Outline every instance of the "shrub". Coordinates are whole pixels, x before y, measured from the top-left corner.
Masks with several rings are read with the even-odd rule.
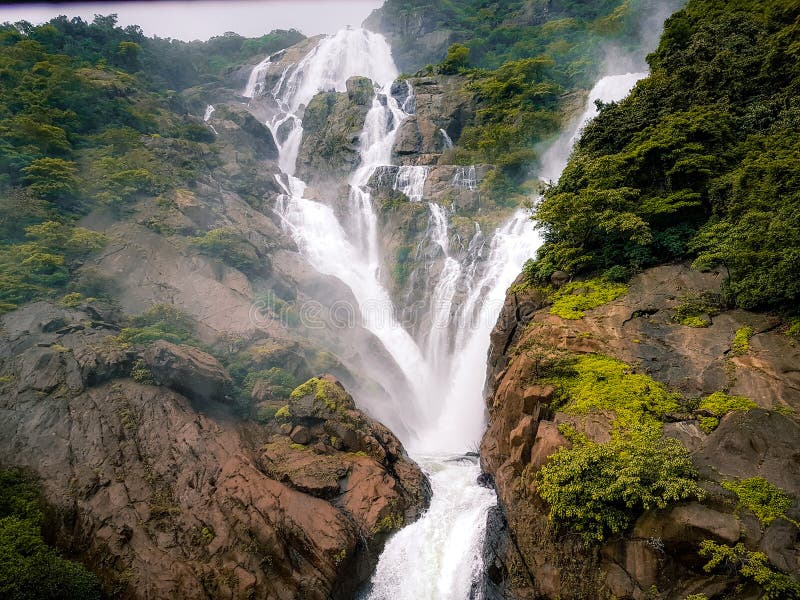
[[[190,317],[173,305],[157,304],[131,319],[131,326],[123,329],[120,335],[121,342],[135,344],[145,344],[157,340],[165,340],[176,344],[187,343],[196,344],[193,335],[193,324]]]
[[[559,289],[553,296],[553,305],[549,311],[565,319],[575,320],[584,317],[584,311],[596,308],[617,299],[627,293],[627,285],[596,279],[591,280],[571,282]]]
[[[251,394],[257,382],[262,381],[266,381],[270,386],[270,390],[273,397],[278,398],[289,398],[292,392],[298,385],[297,379],[290,373],[283,369],[278,367],[271,367],[273,368],[248,373],[244,378],[243,389],[247,394]]]
[[[777,518],[786,518],[786,511],[792,507],[792,500],[786,493],[763,478],[759,477],[754,477],[737,481],[723,481],[722,486],[726,489],[736,494],[739,503],[738,507],[750,510],[758,519],[762,526],[767,526]]]
[[[699,420],[701,428],[707,433],[712,431],[719,425],[719,419],[728,413],[735,410],[747,411],[758,406],[753,401],[746,397],[729,395],[724,392],[718,391],[702,399],[698,407],[699,410],[711,412],[714,416],[701,416]]]
[[[710,540],[705,540],[700,546],[700,556],[710,556],[709,562],[704,567],[705,572],[710,572],[721,566],[735,569],[744,578],[752,581],[759,585],[765,592],[763,598],[771,600],[797,600],[800,596],[800,584],[791,577],[771,567],[765,553],[748,551],[742,543],[731,546],[717,544]]]
[[[192,243],[198,250],[235,268],[245,271],[250,271],[258,268],[261,264],[253,247],[236,232],[230,229],[221,228],[211,230],[198,237],[193,238]]]
[[[682,298],[682,300],[674,309],[673,321],[689,327],[700,328],[708,327],[711,323],[710,317],[719,313],[719,300],[711,295],[688,294]]]
[[[0,476],[0,597],[9,600],[50,600],[54,599],[75,600],[99,600],[101,596],[99,580],[81,565],[64,559],[55,549],[47,545],[42,536],[41,528],[44,518],[36,487],[17,471],[1,471]]]
[[[557,526],[580,534],[586,543],[600,542],[610,535],[622,534],[642,511],[665,507],[670,503],[703,496],[703,491],[696,482],[697,475],[687,451],[677,440],[662,437],[659,429],[643,428],[626,433],[614,435],[608,443],[598,444],[585,439],[573,438],[574,447],[559,449],[535,476],[537,493],[549,504],[549,520]]]

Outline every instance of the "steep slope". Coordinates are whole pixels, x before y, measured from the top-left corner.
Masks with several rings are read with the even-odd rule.
[[[98,573],[107,591],[117,597],[203,598],[260,596],[274,598],[349,598],[369,573],[389,532],[419,515],[430,493],[427,481],[390,431],[356,410],[352,399],[333,377],[313,379],[298,388],[269,428],[242,420],[231,407],[232,378],[217,360],[197,348],[163,341],[132,345],[121,338],[114,311],[94,302],[71,308],[38,302],[3,317],[0,362],[3,383],[0,407],[0,463],[36,473],[48,508],[48,536]]]
[[[701,274],[684,265],[653,268],[632,279],[627,294],[572,321],[552,313],[547,298],[538,290],[519,286],[510,293],[492,336],[489,373],[489,425],[480,450],[484,468],[493,477],[508,524],[495,523],[498,538],[493,542],[497,583],[513,590],[513,597],[580,598],[646,598],[653,588],[664,598],[683,598],[693,593],[705,593],[708,598],[723,597],[741,583],[734,560],[729,571],[706,573],[702,568],[711,558],[699,555],[701,543],[707,540],[730,546],[743,542],[748,550],[764,552],[778,581],[781,572],[798,575],[800,567],[796,546],[800,533],[795,523],[800,515],[797,414],[800,409],[799,353],[796,341],[779,328],[780,319],[739,310],[715,312],[708,327],[698,329],[679,323],[675,318],[693,298],[717,295],[724,277],[720,271]],[[586,447],[574,432],[587,436],[590,444],[607,444],[615,438],[632,409],[642,424],[652,418],[665,436],[679,440],[688,452],[703,491],[699,501],[667,502],[663,510],[644,510],[636,501],[606,500],[631,515],[627,525],[616,534],[603,534],[603,541],[583,542],[577,522],[555,514],[538,492],[543,484],[541,469],[559,449]],[[790,497],[775,520],[759,523],[753,512],[766,499],[738,498],[729,483],[761,477]],[[588,472],[571,471],[571,490],[590,486],[604,463],[598,462]],[[577,389],[572,369],[591,366]],[[746,349],[735,342],[743,330],[750,336]],[[646,483],[652,475],[643,471],[636,476]],[[576,298],[587,290],[577,285]],[[748,399],[726,405],[731,398]],[[624,485],[634,490],[634,478]]]
[[[798,8],[795,3],[704,2],[696,0],[667,21],[659,49],[649,57],[652,72],[624,102],[601,105],[599,117],[586,128],[559,182],[548,190],[535,212],[546,244],[510,290],[493,335],[489,359],[489,426],[482,444],[482,463],[496,486],[502,507],[490,523],[496,534],[489,544],[491,592],[501,597],[588,598],[796,598],[800,595],[798,455],[800,391],[796,329],[796,180],[794,102]],[[773,314],[749,312],[741,308],[774,310]]]

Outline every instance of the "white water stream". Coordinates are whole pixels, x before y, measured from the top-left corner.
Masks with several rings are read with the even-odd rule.
[[[414,105],[413,89],[401,107],[390,91],[397,74],[388,45],[382,36],[355,28],[324,38],[301,61],[286,68],[270,92],[265,87],[269,57],[253,69],[243,95],[249,98],[271,93],[281,110],[267,123],[279,147],[281,175],[277,179],[284,192],[275,207],[306,260],[320,273],[335,276],[349,287],[357,301],[362,325],[378,338],[408,381],[402,388],[388,390],[392,401],[389,405],[366,397],[356,398],[361,407],[395,431],[410,432],[400,439],[430,477],[434,495],[429,509],[421,519],[398,532],[386,545],[366,597],[373,600],[466,600],[473,597],[483,570],[482,551],[487,512],[496,502],[494,492],[477,484],[479,467],[471,460],[452,460],[477,447],[485,427],[484,386],[489,334],[503,305],[506,290],[541,243],[526,212],[521,210],[487,239],[476,223],[475,233],[461,259],[451,255],[447,209],[431,202],[428,240],[437,247],[438,276],[431,288],[430,325],[418,341],[398,322],[391,297],[381,282],[381,247],[368,182],[378,167],[390,165],[394,141],[399,127]],[[331,207],[304,197],[306,184],[293,175],[302,136],[302,112],[309,101],[318,91],[345,91],[347,78],[357,75],[371,78],[377,89],[360,138],[360,163],[350,177],[348,221],[340,223]],[[393,186],[414,202],[423,201],[427,167],[400,166]],[[477,175],[474,166],[458,169],[451,184],[462,189],[477,190]],[[619,99],[623,84],[615,82],[596,96],[605,101]],[[571,141],[567,142],[557,159],[565,161]]]

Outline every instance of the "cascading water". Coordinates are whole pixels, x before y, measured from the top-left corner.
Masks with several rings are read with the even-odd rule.
[[[424,193],[424,187],[427,177],[428,171],[427,167],[421,166],[402,166],[398,168],[396,179],[393,186],[393,189],[400,191],[406,195],[411,202],[418,202],[422,200]]]
[[[477,189],[477,172],[475,166],[473,165],[466,167],[457,167],[453,177],[452,184],[453,186],[474,191]]]
[[[387,44],[382,36],[361,30],[345,30],[320,41],[300,62],[287,67],[269,92],[264,84],[271,63],[267,58],[254,68],[243,94],[249,98],[271,93],[280,109],[267,123],[279,147],[280,185],[285,192],[276,201],[276,210],[307,261],[320,273],[336,276],[349,287],[358,303],[362,324],[382,343],[407,379],[407,386],[390,390],[391,404],[375,403],[369,398],[356,398],[364,409],[393,429],[429,475],[434,493],[430,509],[421,519],[397,533],[387,544],[365,597],[373,599],[442,599],[465,600],[472,597],[483,568],[481,554],[487,512],[496,502],[494,492],[477,484],[479,467],[462,453],[476,448],[486,423],[482,393],[489,336],[507,289],[527,259],[534,255],[539,240],[527,215],[520,210],[487,241],[476,222],[475,232],[460,261],[450,254],[447,210],[430,202],[429,237],[442,264],[431,293],[430,324],[423,343],[414,339],[395,318],[392,301],[380,278],[381,259],[376,220],[368,184],[378,168],[390,165],[395,135],[415,104],[410,86],[401,107],[391,90],[397,73]],[[376,93],[360,138],[360,163],[350,178],[348,222],[340,222],[330,206],[305,198],[305,183],[293,175],[302,136],[302,115],[305,106],[319,90],[345,91],[347,78],[357,75],[369,77],[376,83]],[[413,202],[423,201],[426,167],[399,167],[393,185]],[[477,174],[474,167],[459,167],[451,184],[462,189],[477,190]]]

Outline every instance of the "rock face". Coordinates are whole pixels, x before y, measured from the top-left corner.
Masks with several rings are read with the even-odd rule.
[[[394,154],[398,164],[434,164],[442,159],[442,155],[448,148],[448,143],[457,142],[465,125],[474,117],[476,102],[473,94],[464,87],[464,77],[456,76],[438,75],[427,77],[413,77],[408,80],[414,91],[415,103],[414,114],[403,122],[398,133],[394,148]]]
[[[366,29],[383,34],[391,45],[395,62],[402,72],[415,72],[426,64],[436,64],[444,58],[447,48],[457,39],[455,33],[446,27],[445,21],[426,6],[411,7],[397,2],[391,2],[372,12],[362,25]]]
[[[230,377],[213,357],[198,349],[161,342],[142,347],[128,347],[118,341],[113,311],[94,304],[72,309],[37,302],[3,317],[0,350],[0,464],[28,469],[41,478],[44,497],[50,508],[53,539],[99,574],[109,594],[122,598],[349,598],[370,571],[390,530],[417,517],[430,497],[427,481],[390,432],[361,413],[339,383],[330,377],[314,380],[329,391],[320,405],[316,386],[311,397],[301,392],[291,401],[288,433],[239,419],[224,396]]]
[[[489,356],[488,389],[489,425],[481,446],[483,466],[495,483],[505,519],[494,518],[487,550],[491,567],[489,587],[497,597],[534,598],[648,598],[654,585],[662,598],[682,598],[702,592],[709,597],[732,590],[738,582],[729,577],[706,574],[701,567],[708,561],[697,554],[703,539],[730,545],[743,542],[749,550],[763,552],[773,566],[792,574],[800,574],[799,529],[786,519],[777,519],[762,529],[751,513],[737,507],[735,496],[720,486],[720,482],[761,476],[793,497],[793,505],[786,515],[797,522],[800,511],[800,428],[796,416],[800,407],[800,350],[790,338],[776,329],[774,319],[734,309],[714,315],[710,327],[695,329],[673,322],[674,308],[687,297],[719,293],[721,273],[699,273],[684,266],[664,266],[646,271],[633,279],[627,296],[590,311],[580,320],[565,320],[549,313],[545,298],[534,289],[510,292],[493,333]],[[671,415],[663,431],[685,444],[707,491],[706,499],[644,513],[626,534],[595,547],[586,547],[573,536],[554,534],[547,521],[548,506],[536,495],[524,491],[519,484],[523,468],[538,470],[556,450],[571,444],[559,431],[559,424],[567,423],[600,444],[608,439],[613,416],[597,412],[579,417],[558,412],[552,401],[557,390],[536,380],[536,357],[523,349],[533,341],[558,351],[605,354],[623,361],[690,399],[722,390],[751,398],[760,408],[729,413],[709,435],[701,430],[694,414]],[[738,355],[730,350],[735,331],[747,325],[755,332],[748,351]]]
[[[360,159],[359,150],[359,141],[365,118],[375,94],[373,83],[369,79],[362,77],[352,77],[347,82],[347,91],[342,93],[332,92],[320,92],[310,101],[303,116],[303,138],[298,157],[298,174],[305,181],[313,185],[344,181],[349,173],[357,167]]]

